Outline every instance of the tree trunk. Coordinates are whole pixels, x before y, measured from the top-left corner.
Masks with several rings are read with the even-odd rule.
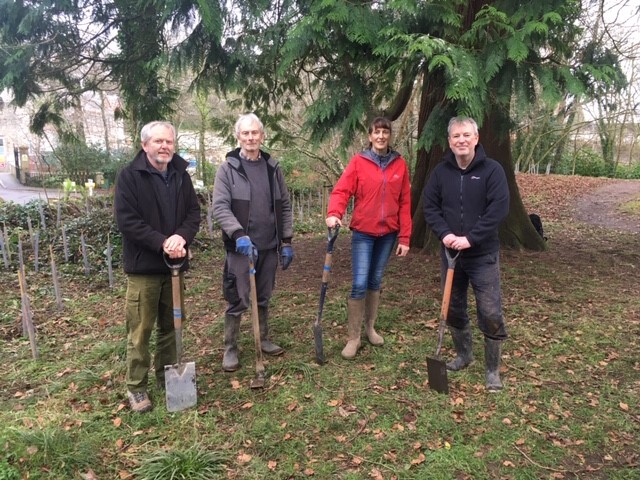
[[[410,246],[421,249],[425,253],[432,253],[436,251],[440,242],[427,226],[424,218],[422,204],[422,192],[432,170],[442,158],[444,151],[440,144],[434,144],[428,152],[423,148],[418,149],[411,190],[413,228]],[[429,75],[424,74],[422,78],[422,87],[418,117],[418,133],[423,134],[427,120],[434,110],[441,110],[447,106],[444,100],[444,90],[440,87],[443,83],[440,71]]]
[[[480,142],[483,146],[488,156],[495,159],[502,165],[506,175],[510,194],[510,202],[508,215],[500,227],[499,234],[501,245],[506,248],[521,250],[543,251],[547,248],[544,241],[536,231],[530,220],[521,198],[515,177],[512,158],[510,135],[500,133],[502,125],[508,125],[508,119],[496,111],[496,109],[492,109],[488,116],[484,119],[483,126],[480,130]]]

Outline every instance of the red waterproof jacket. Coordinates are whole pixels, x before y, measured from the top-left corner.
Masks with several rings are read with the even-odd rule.
[[[342,219],[350,198],[354,196],[354,207],[349,228],[368,235],[380,236],[393,232],[398,232],[398,243],[408,247],[412,229],[410,180],[408,169],[405,161],[396,151],[384,169],[370,157],[371,151],[364,151],[353,156],[330,195],[327,215]]]

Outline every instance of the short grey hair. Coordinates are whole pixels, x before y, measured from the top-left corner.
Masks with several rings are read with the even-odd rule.
[[[238,136],[240,132],[240,126],[243,122],[247,120],[257,123],[261,132],[264,133],[264,126],[258,116],[253,113],[248,113],[240,116],[236,122],[234,128],[235,135]]]
[[[457,116],[450,119],[447,129],[448,137],[451,133],[451,129],[453,125],[465,124],[469,124],[473,127],[475,135],[478,135],[478,126],[476,121],[470,117],[462,116]]]
[[[174,126],[170,122],[164,121],[153,121],[148,123],[142,127],[141,132],[141,143],[146,143],[151,137],[151,133],[152,129],[159,126],[167,128],[171,130],[173,134],[173,138],[175,142],[176,136],[176,131]]]

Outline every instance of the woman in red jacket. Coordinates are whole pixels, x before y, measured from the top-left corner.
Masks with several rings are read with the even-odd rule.
[[[340,225],[350,198],[354,196],[354,206],[349,227],[352,231],[352,288],[348,304],[348,342],[342,352],[342,358],[353,359],[360,347],[361,328],[364,319],[367,338],[372,345],[382,345],[384,340],[374,329],[379,302],[382,277],[393,247],[397,241],[396,256],[406,256],[409,251],[409,241],[412,227],[409,171],[405,161],[399,153],[390,148],[391,123],[387,118],[379,117],[374,119],[369,128],[369,148],[353,156],[330,195],[326,225],[331,228]]]

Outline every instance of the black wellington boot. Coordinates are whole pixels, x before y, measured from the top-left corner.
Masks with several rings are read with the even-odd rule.
[[[488,392],[496,392],[502,390],[503,386],[499,374],[501,355],[501,345],[502,341],[490,339],[485,337],[485,354],[486,376],[486,387]]]
[[[461,329],[449,326],[451,332],[454,346],[456,353],[456,357],[445,365],[448,371],[458,371],[464,369],[473,361],[472,344],[472,334],[470,325],[467,325],[465,328]]]

